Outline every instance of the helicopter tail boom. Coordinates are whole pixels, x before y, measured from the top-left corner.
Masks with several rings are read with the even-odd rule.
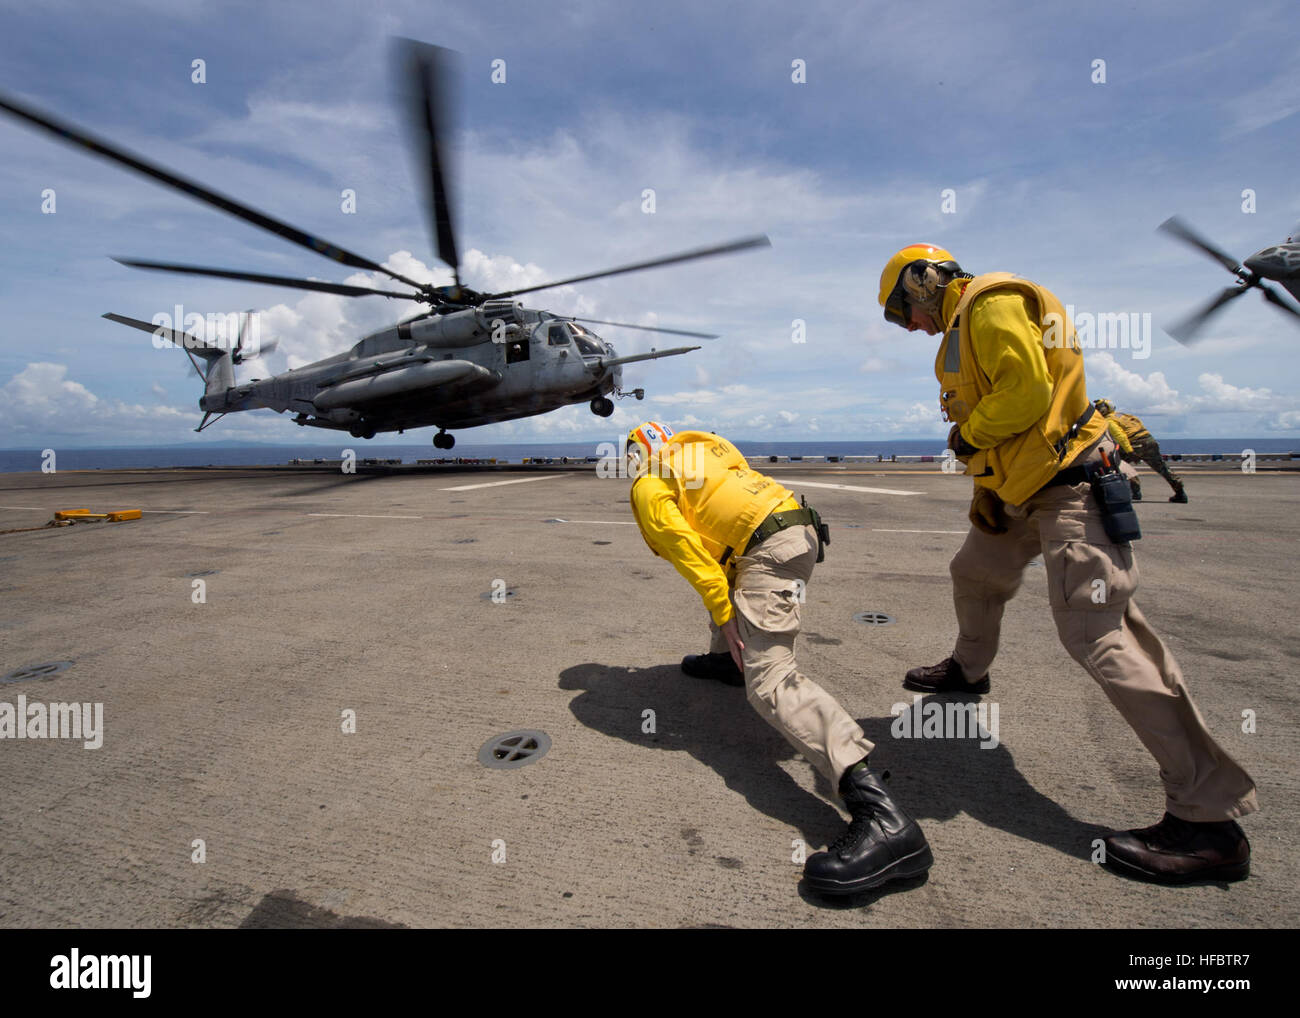
[[[182,348],[191,359],[196,371],[205,383],[204,398],[199,402],[202,409],[209,409],[204,403],[211,403],[213,409],[220,409],[217,404],[224,403],[227,390],[235,385],[233,367],[233,351],[220,346],[209,344],[192,334],[121,315],[106,313],[101,317],[153,334],[156,347],[162,348],[169,344]],[[197,358],[206,363],[202,367]]]

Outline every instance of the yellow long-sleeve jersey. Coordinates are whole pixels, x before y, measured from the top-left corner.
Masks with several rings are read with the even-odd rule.
[[[647,474],[634,482],[630,499],[634,517],[648,546],[655,554],[667,559],[700,595],[715,624],[722,626],[734,615],[729,596],[735,556],[743,553],[755,529],[773,511],[799,506],[789,491],[769,477],[750,469],[743,456],[727,441],[712,433],[681,431],[652,460]]]

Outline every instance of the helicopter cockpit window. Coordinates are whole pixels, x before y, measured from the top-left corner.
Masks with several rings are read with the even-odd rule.
[[[568,327],[573,335],[574,340],[581,354],[593,356],[599,356],[604,352],[601,348],[599,342],[595,336],[576,323],[569,323]]]
[[[567,345],[569,340],[568,334],[563,323],[550,324],[549,331],[548,344],[552,346],[560,346]]]

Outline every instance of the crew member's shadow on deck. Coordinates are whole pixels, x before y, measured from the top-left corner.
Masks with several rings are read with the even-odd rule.
[[[808,793],[775,763],[796,756],[793,748],[752,709],[742,689],[685,676],[675,664],[640,669],[618,668],[588,662],[560,672],[559,688],[584,691],[569,704],[576,718],[589,728],[643,747],[687,752],[717,773],[755,809],[799,831],[809,847],[826,845],[843,831],[844,819],[826,800],[836,798],[828,782],[818,773],[815,788],[822,799]],[[1093,840],[1109,834],[1111,829],[1081,822],[1027,783],[1005,744],[981,748],[989,740],[987,731],[965,738],[895,738],[890,728],[914,732],[913,707],[899,717],[857,719],[868,739],[877,745],[871,759],[873,769],[893,772],[887,786],[898,805],[919,821],[948,820],[964,812],[980,822],[1086,861],[1091,857]],[[977,704],[979,699],[952,694],[924,697],[921,711],[950,704]],[[654,732],[645,732],[646,710],[654,710]]]
[[[840,815],[827,801],[834,791],[819,773],[815,780],[820,799],[803,788],[775,762],[796,757],[795,749],[760,717],[747,702],[744,689],[684,675],[676,664],[637,669],[617,668],[591,663],[573,666],[560,673],[559,688],[585,691],[569,703],[576,718],[590,728],[641,747],[687,752],[721,776],[729,788],[741,794],[752,807],[800,832],[807,845],[820,847],[837,836],[845,823]],[[647,710],[654,710],[654,733],[644,731]],[[688,813],[693,804],[682,804]]]
[[[939,711],[951,718],[979,705],[981,698],[959,694],[925,695],[918,708],[913,701],[899,717],[857,719],[867,738],[877,745],[871,757],[872,768],[892,771],[887,787],[898,805],[918,821],[951,819],[963,812],[985,825],[1090,862],[1094,840],[1112,833],[1110,828],[1078,821],[1054,801],[1036,790],[1017,768],[1011,750],[991,737],[988,728],[971,726],[964,718],[948,731],[965,732],[967,737],[915,737],[925,732],[925,722]],[[901,691],[900,702],[912,701],[913,694]]]

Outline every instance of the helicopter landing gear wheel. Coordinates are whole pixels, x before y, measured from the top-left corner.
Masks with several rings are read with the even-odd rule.
[[[610,417],[613,413],[615,408],[613,402],[607,398],[603,397],[597,397],[591,401],[590,406],[593,414],[602,417]]]
[[[355,425],[349,430],[352,437],[367,440],[372,439],[376,436],[376,431],[374,427],[363,422]]]
[[[433,443],[436,448],[445,449],[451,449],[455,443],[455,439],[453,435],[449,434],[444,431],[441,431],[433,437]]]

